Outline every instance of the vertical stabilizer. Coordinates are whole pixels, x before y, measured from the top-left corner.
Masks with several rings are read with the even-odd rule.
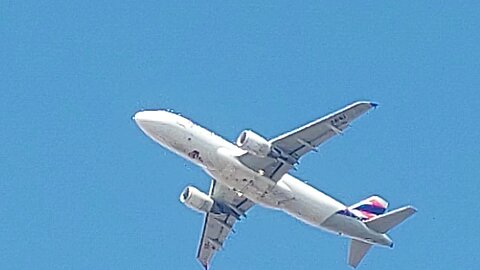
[[[363,220],[368,220],[374,218],[379,215],[384,214],[386,211],[388,206],[388,202],[382,198],[378,196],[372,196],[359,202],[349,207],[349,211],[355,215]]]
[[[348,258],[348,264],[354,268],[356,268],[368,251],[371,247],[373,245],[358,240],[352,239],[350,243],[349,253]]]

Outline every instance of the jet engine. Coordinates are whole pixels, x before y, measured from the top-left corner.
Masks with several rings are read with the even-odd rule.
[[[214,200],[208,195],[202,192],[196,188],[192,186],[187,186],[182,193],[180,197],[180,201],[183,203],[188,207],[196,211],[203,213],[207,213],[211,211],[214,204]]]
[[[260,157],[266,157],[271,151],[271,144],[264,138],[250,130],[246,130],[241,133],[237,139],[236,143],[238,147]]]

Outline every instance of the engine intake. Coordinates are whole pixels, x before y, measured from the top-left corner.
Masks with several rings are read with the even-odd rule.
[[[214,204],[214,200],[208,195],[202,192],[196,188],[192,186],[187,186],[182,193],[180,197],[180,201],[183,203],[188,207],[196,211],[203,213],[207,213],[211,211]]]
[[[206,213],[225,214],[234,216],[236,219],[240,219],[241,216],[244,216],[244,213],[225,203],[221,201],[216,201],[208,195],[204,193],[196,188],[192,186],[187,186],[181,194],[180,197],[180,201],[188,207],[198,212],[202,213]]]
[[[250,130],[246,130],[241,133],[237,139],[236,143],[238,147],[260,157],[266,157],[271,151],[272,145],[266,139],[257,134]]]

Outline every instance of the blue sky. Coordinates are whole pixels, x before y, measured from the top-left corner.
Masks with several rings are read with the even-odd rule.
[[[127,1],[120,3],[105,1],[5,1],[0,12],[0,140],[2,144],[0,155],[0,269],[201,269],[195,258],[203,218],[181,204],[177,198],[184,187],[191,183],[207,192],[210,180],[201,170],[161,148],[144,136],[131,119],[134,112],[143,109],[169,108],[177,111],[233,141],[243,129],[250,128],[270,138],[357,100],[375,100],[381,106],[358,120],[346,134],[323,145],[318,153],[305,156],[296,175],[348,205],[373,194],[382,194],[393,208],[410,203],[420,210],[416,216],[390,233],[396,244],[394,250],[375,248],[368,254],[359,269],[471,269],[479,264],[478,250],[480,217],[477,213],[480,175],[479,126],[480,88],[480,23],[478,2],[398,1],[368,2],[327,2],[309,1],[294,4],[289,1],[195,2]],[[305,225],[282,213],[256,207],[236,226],[237,232],[213,261],[213,269],[346,269],[347,241]]]

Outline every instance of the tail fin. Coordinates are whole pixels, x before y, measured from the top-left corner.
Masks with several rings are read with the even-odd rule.
[[[365,225],[370,228],[370,229],[379,233],[384,234],[394,227],[396,226],[415,213],[417,210],[411,206],[406,206],[384,214],[378,215],[364,221]],[[350,245],[348,261],[348,264],[353,267],[357,267],[360,262],[366,254],[372,245],[368,243],[353,239],[352,238]],[[364,205],[361,201],[358,205]],[[352,206],[356,208],[356,205]]]
[[[349,207],[350,211],[363,220],[368,220],[373,218],[386,212],[388,206],[388,202],[382,198],[378,196],[372,196],[359,202]]]
[[[366,221],[365,224],[366,226],[375,231],[384,234],[392,228],[396,226],[412,215],[418,211],[414,207],[410,206],[406,206],[376,217]]]
[[[350,243],[349,253],[348,258],[348,264],[354,268],[356,268],[360,262],[366,254],[370,248],[371,248],[372,244],[366,243],[358,240],[352,239]]]

